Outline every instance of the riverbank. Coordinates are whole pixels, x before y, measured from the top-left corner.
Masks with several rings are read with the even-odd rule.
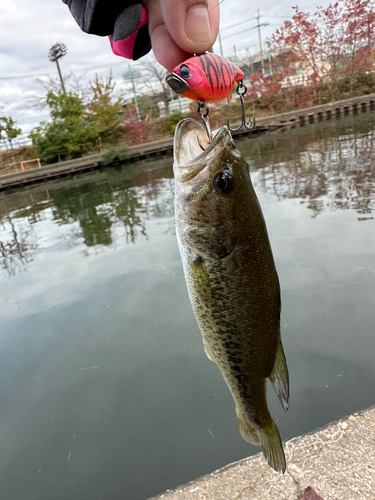
[[[174,490],[168,491],[148,500],[303,500],[342,500],[375,499],[375,405],[369,408],[331,423],[305,435],[291,439],[284,444],[287,460],[287,470],[284,475],[275,472],[268,466],[261,453],[229,465],[210,474],[197,479]]]
[[[257,127],[249,131],[245,129],[233,133],[233,136],[238,137],[263,133],[271,131],[281,127],[292,126],[300,126],[317,121],[331,120],[342,116],[375,110],[375,94],[362,96],[317,106],[264,117],[257,120]],[[13,188],[45,181],[55,178],[70,176],[78,173],[97,169],[112,165],[123,163],[124,160],[116,159],[106,163],[106,154],[99,154],[81,158],[24,170],[0,176],[0,191]],[[127,161],[136,161],[166,155],[171,155],[173,151],[173,137],[130,147],[127,151],[129,157]],[[233,124],[232,128],[236,128],[239,124]]]

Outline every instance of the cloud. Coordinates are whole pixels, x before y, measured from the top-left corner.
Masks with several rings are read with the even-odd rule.
[[[78,76],[82,76],[82,83],[87,82],[95,77],[95,73],[104,76],[108,75],[111,68],[118,90],[123,86],[122,74],[127,70],[129,62],[112,54],[107,38],[88,35],[82,32],[72,17],[66,5],[58,0],[39,0],[35,3],[28,0],[8,0],[0,3],[0,106],[8,103],[7,112],[24,128],[30,129],[30,114],[24,110],[27,103],[26,96],[31,93],[41,93],[44,89],[35,83],[35,79],[43,75],[57,75],[56,66],[48,60],[48,53],[52,45],[58,42],[66,43],[68,53],[61,61],[62,72],[66,74],[72,71]],[[256,26],[256,9],[245,2],[240,2],[233,0],[225,0],[220,4],[221,16],[222,42],[225,56],[232,56],[235,45],[237,53],[240,57],[258,51],[258,29],[251,29],[247,32],[232,36],[228,35]],[[270,0],[266,0],[261,4],[260,23],[269,22],[268,26],[261,28],[262,41],[265,41],[285,19],[293,14],[289,0],[283,0],[277,4]],[[299,6],[300,10],[315,12],[317,0],[307,0]],[[227,26],[251,19],[235,28],[225,29]],[[39,113],[34,112],[36,125],[39,121]],[[215,51],[219,53],[219,44],[215,43]],[[138,62],[130,62],[135,67]],[[328,0],[319,3],[329,4]]]

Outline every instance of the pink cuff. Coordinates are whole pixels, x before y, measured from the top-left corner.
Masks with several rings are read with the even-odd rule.
[[[116,55],[129,59],[133,59],[133,55],[134,45],[135,44],[139,29],[148,23],[148,17],[146,9],[143,6],[139,25],[136,31],[124,39],[113,42],[111,36],[109,36],[109,39],[113,53]]]

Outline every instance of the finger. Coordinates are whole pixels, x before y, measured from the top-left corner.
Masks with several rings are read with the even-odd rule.
[[[158,62],[168,70],[172,69],[180,63],[190,57],[191,53],[184,51],[174,40],[165,25],[160,4],[160,0],[145,0],[142,2],[148,11],[149,23],[149,31],[153,52]]]
[[[160,0],[160,5],[163,18],[166,27],[172,38],[181,49],[189,53],[199,54],[204,52],[214,45],[219,29],[219,7],[218,0]]]

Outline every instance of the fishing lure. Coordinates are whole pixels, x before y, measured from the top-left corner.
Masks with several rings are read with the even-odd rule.
[[[199,56],[194,56],[180,64],[167,74],[166,79],[171,88],[176,92],[192,100],[201,100],[207,103],[219,101],[227,97],[230,93],[235,83],[238,83],[244,79],[244,72],[231,62],[213,53],[206,53]]]
[[[174,92],[190,99],[198,101],[198,113],[204,122],[210,142],[212,139],[212,135],[208,117],[209,109],[206,103],[216,102],[227,98],[237,82],[237,94],[240,96],[242,124],[236,129],[231,129],[228,123],[228,128],[233,132],[239,130],[243,127],[251,131],[255,126],[255,119],[247,125],[245,116],[244,99],[247,89],[243,82],[244,74],[241,69],[228,60],[213,53],[206,53],[199,56],[194,56],[180,64],[167,74],[165,79]]]

